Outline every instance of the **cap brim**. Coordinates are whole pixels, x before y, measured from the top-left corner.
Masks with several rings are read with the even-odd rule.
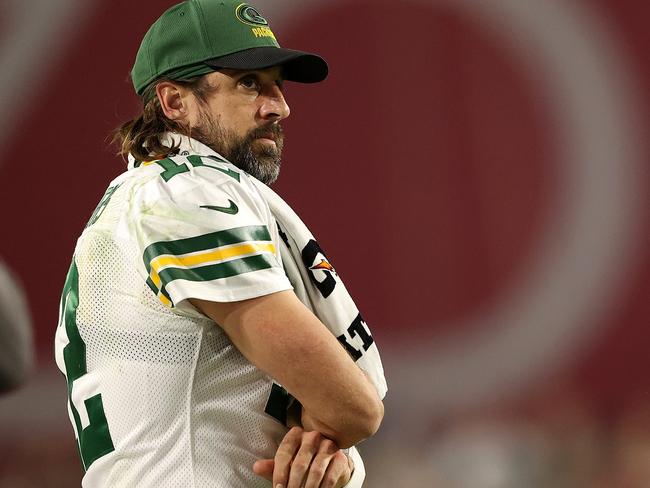
[[[217,69],[221,68],[245,70],[250,69],[263,69],[275,66],[282,66],[284,70],[284,78],[289,81],[304,83],[316,83],[324,80],[328,74],[328,66],[325,60],[318,55],[289,49],[266,46],[248,49],[206,61],[207,65]]]

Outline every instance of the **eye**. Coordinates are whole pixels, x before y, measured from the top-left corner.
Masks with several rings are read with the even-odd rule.
[[[258,79],[254,76],[246,76],[239,80],[239,84],[245,88],[245,89],[250,90],[259,91],[260,89],[260,85]]]

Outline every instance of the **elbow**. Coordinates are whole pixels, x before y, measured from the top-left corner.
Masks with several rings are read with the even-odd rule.
[[[382,401],[378,397],[369,404],[366,412],[364,425],[366,438],[373,436],[378,431],[384,416],[384,406]]]
[[[384,416],[384,406],[381,400],[377,397],[363,404],[354,414],[347,425],[342,425],[337,440],[337,444],[342,448],[347,448],[357,444],[372,436],[378,431]]]
[[[363,429],[364,439],[371,437],[376,434],[382,421],[384,418],[384,403],[377,397],[366,405],[366,410],[364,413]]]

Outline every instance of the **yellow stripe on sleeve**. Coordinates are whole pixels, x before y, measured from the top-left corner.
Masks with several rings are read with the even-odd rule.
[[[161,289],[161,280],[158,273],[161,269],[170,266],[185,268],[189,268],[211,262],[215,262],[224,261],[228,259],[264,252],[275,254],[276,249],[273,243],[246,243],[227,248],[215,249],[193,255],[181,257],[169,255],[165,255],[158,257],[151,262],[151,278],[157,288]]]

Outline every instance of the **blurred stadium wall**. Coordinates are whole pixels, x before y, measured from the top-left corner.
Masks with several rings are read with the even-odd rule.
[[[540,430],[538,413],[564,405],[561,416],[571,429],[588,424],[595,446],[613,442],[611,425],[623,425],[650,404],[650,145],[650,35],[650,3],[633,0],[412,0],[393,2],[384,0],[261,0],[254,2],[269,19],[282,45],[321,52],[331,64],[331,78],[319,86],[286,86],[292,115],[285,125],[287,141],[282,178],[276,187],[310,225],[357,300],[383,353],[390,387],[385,424],[380,434],[366,445],[370,486],[562,486],[521,481],[508,466],[514,445],[532,446],[541,434],[546,457],[563,438],[547,424]],[[0,400],[0,487],[73,486],[79,475],[72,430],[66,416],[64,383],[54,366],[52,340],[57,321],[59,295],[75,241],[109,181],[125,168],[105,144],[110,131],[138,109],[127,77],[139,42],[147,27],[172,0],[0,0],[0,206],[3,210],[0,254],[24,284],[35,326],[39,368],[24,388]],[[459,475],[448,455],[476,468]],[[532,462],[526,475],[543,479],[544,468]],[[502,476],[481,467],[492,456]],[[564,486],[597,486],[585,478]],[[30,468],[38,456],[42,470]]]

